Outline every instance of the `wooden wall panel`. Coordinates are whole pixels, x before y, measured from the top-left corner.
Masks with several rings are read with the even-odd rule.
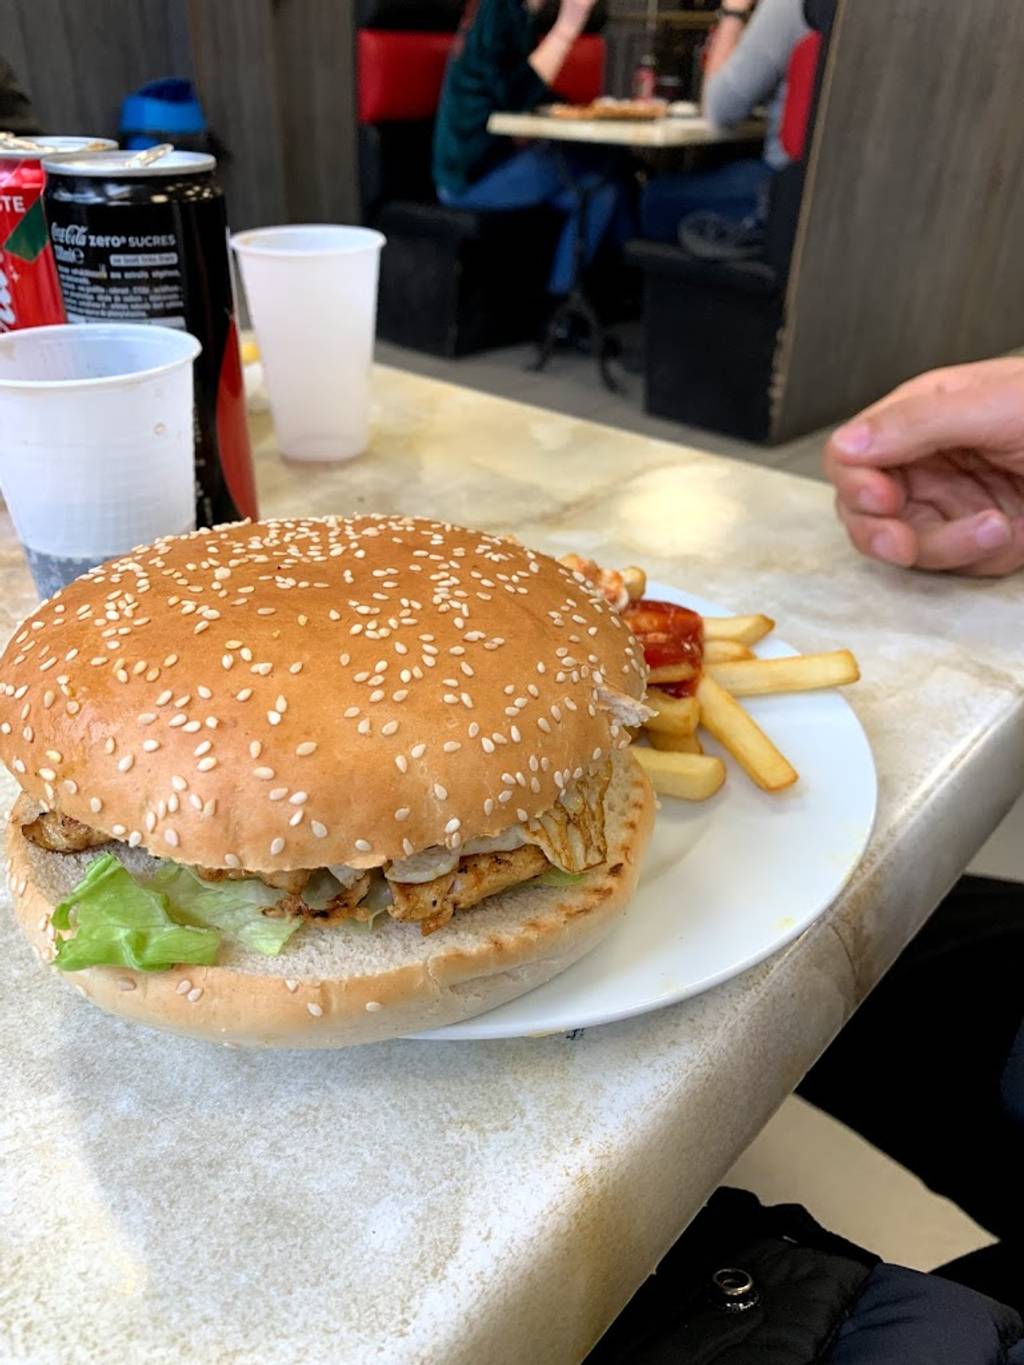
[[[190,0],[190,21],[197,82],[210,126],[227,151],[220,170],[228,199],[231,226],[236,229],[286,221],[286,205],[275,53],[275,0]]]
[[[192,32],[199,85],[212,127],[229,152],[224,174],[233,227],[242,228],[287,221],[353,221],[357,213],[352,0],[191,0]]]
[[[789,289],[788,320],[781,348],[773,435],[780,440],[851,413],[909,376],[933,366],[991,355],[1024,343],[1024,127],[1020,74],[1024,66],[1024,4],[990,0],[907,0],[883,7],[860,0],[841,0],[814,144]]]
[[[354,21],[352,0],[280,0],[277,10],[278,89],[281,107],[285,186],[289,217],[294,221],[357,222],[359,210],[356,187]]]
[[[11,62],[32,100],[43,127],[53,132],[116,135],[121,99],[144,82],[167,75],[192,76],[185,0],[0,0],[0,50]]]

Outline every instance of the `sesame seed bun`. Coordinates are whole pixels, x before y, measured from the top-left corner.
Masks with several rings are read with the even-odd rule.
[[[63,978],[104,1010],[171,1032],[230,1044],[265,1047],[339,1047],[404,1035],[470,1018],[545,983],[590,950],[612,926],[632,896],[654,817],[654,797],[646,777],[628,751],[616,755],[605,805],[609,860],[566,889],[529,884],[493,897],[457,917],[441,931],[423,938],[416,929],[381,916],[371,932],[352,926],[306,925],[276,958],[261,957],[224,944],[219,965],[146,973],[105,966],[68,974]],[[53,959],[51,909],[71,891],[96,853],[53,854],[28,843],[14,818],[8,826],[8,874],[16,916],[41,960]],[[152,859],[141,851],[121,848],[117,854],[134,872],[153,867]]]
[[[646,686],[641,649],[617,615],[573,572],[513,541],[424,519],[368,516],[239,524],[160,541],[88,573],[37,609],[0,656],[0,757],[29,796],[135,847],[194,866],[274,871],[340,864],[369,868],[431,846],[490,836],[552,808],[566,784],[599,766],[628,739],[621,725]]]

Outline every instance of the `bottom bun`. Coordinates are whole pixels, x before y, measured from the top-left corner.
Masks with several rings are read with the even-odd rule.
[[[352,925],[306,925],[277,957],[265,957],[225,944],[218,965],[179,967],[156,974],[116,967],[98,967],[66,974],[66,979],[103,1010],[164,1030],[226,1044],[260,1047],[324,1048],[377,1041],[447,1025],[478,1015],[547,982],[591,950],[609,930],[632,896],[653,822],[654,796],[647,778],[627,750],[617,756],[606,800],[608,862],[586,873],[578,884],[555,888],[531,883],[495,896],[425,938],[416,927],[381,916],[371,931]],[[96,854],[54,854],[30,844],[12,820],[8,832],[9,877],[16,915],[43,961],[53,960],[51,910],[73,889]],[[154,865],[147,854],[121,846],[117,854],[132,871]]]

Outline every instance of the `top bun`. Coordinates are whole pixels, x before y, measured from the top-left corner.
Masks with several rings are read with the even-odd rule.
[[[367,516],[242,523],[165,539],[92,571],[37,608],[0,657],[0,756],[28,795],[113,837],[177,861],[208,867],[274,871],[340,864],[369,868],[435,845],[491,835],[552,808],[563,788],[628,741],[620,723],[645,691],[643,654],[629,629],[577,574],[511,540],[419,518]]]

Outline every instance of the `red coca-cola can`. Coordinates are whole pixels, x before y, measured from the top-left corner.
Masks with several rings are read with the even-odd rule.
[[[634,71],[632,88],[634,99],[642,101],[652,100],[656,95],[657,73],[657,66],[656,59],[651,55],[645,55],[639,61]]]
[[[0,333],[21,328],[65,322],[65,315],[45,218],[42,194],[46,178],[41,163],[42,157],[117,146],[106,138],[62,137],[10,138],[0,141]]]

